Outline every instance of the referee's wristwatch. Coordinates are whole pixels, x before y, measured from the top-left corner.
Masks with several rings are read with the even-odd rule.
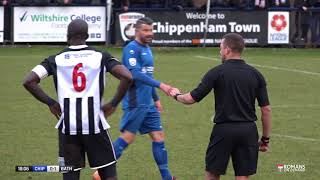
[[[179,100],[176,98],[180,95],[183,95],[180,93],[178,93],[173,96],[175,100]]]
[[[261,142],[264,144],[269,144],[270,140],[270,139],[271,138],[267,137],[262,136],[261,138]]]

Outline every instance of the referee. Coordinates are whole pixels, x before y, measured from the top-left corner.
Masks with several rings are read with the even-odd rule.
[[[215,67],[210,70],[205,74],[197,88],[186,94],[180,94],[178,89],[172,90],[170,94],[178,101],[185,104],[192,104],[196,102],[200,102],[210,91],[214,90],[215,102],[215,110],[214,125],[211,135],[205,158],[206,166],[205,180],[219,180],[221,175],[225,174],[230,156],[232,157],[232,161],[235,174],[237,180],[244,180],[249,179],[249,176],[256,173],[258,157],[258,150],[265,152],[269,150],[269,137],[271,126],[270,116],[271,110],[269,103],[265,80],[262,74],[258,70],[251,66],[241,59],[241,55],[245,46],[243,38],[239,34],[233,33],[229,33],[224,36],[220,45],[220,52],[222,64]],[[258,143],[258,133],[255,121],[257,120],[255,109],[255,102],[256,98],[261,109],[261,117],[263,129],[261,141]]]
[[[59,144],[63,145],[58,149],[64,153],[65,165],[74,167],[75,171],[62,174],[64,180],[78,180],[80,177],[80,170],[85,164],[85,153],[87,154],[88,160],[91,168],[97,169],[102,180],[116,180],[116,159],[111,139],[107,130],[110,127],[105,118],[112,113],[125,94],[132,81],[131,73],[116,59],[106,52],[101,52],[86,45],[85,41],[88,37],[88,24],[82,20],[78,19],[71,22],[68,26],[67,38],[69,47],[57,54],[47,58],[33,69],[26,77],[23,83],[24,86],[37,100],[49,106],[50,111],[60,120],[56,126],[59,130]],[[105,74],[108,72],[120,80],[117,92],[112,100],[108,104],[103,104],[103,97],[105,81]],[[58,97],[58,102],[50,97],[40,88],[39,84],[41,80],[52,74]]]

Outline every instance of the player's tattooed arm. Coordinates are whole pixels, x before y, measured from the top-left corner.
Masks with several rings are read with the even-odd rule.
[[[31,71],[24,79],[23,82],[23,86],[38,100],[43,103],[48,105],[52,114],[53,114],[58,118],[60,118],[61,114],[61,111],[59,103],[50,97],[43,91],[39,85],[40,81],[40,79],[38,75],[34,72]]]

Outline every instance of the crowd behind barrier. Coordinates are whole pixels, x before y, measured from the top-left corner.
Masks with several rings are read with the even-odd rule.
[[[320,47],[320,0],[212,0],[210,5],[211,11],[217,11],[221,10],[226,11],[262,11],[266,10],[271,11],[289,11],[291,14],[292,23],[291,27],[290,42],[297,45],[306,45],[314,47]],[[206,12],[207,0],[114,0],[112,5],[114,13],[119,12],[160,11],[183,11]],[[18,6],[71,6],[69,7],[78,6],[106,6],[106,0],[3,0],[1,1],[4,11],[3,43],[8,43],[12,42],[12,15],[13,7]]]

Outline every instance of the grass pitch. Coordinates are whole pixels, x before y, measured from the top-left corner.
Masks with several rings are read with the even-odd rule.
[[[320,175],[320,112],[320,98],[318,94],[320,87],[320,49],[273,49],[247,48],[243,57],[247,62],[255,65],[264,75],[268,83],[269,97],[273,108],[272,119],[271,152],[259,154],[258,173],[251,179],[262,180],[301,180],[318,180]],[[54,126],[57,122],[46,106],[38,102],[29,94],[25,91],[21,84],[23,77],[36,65],[49,55],[59,52],[64,47],[52,47],[36,46],[29,48],[25,47],[11,48],[0,48],[0,112],[1,116],[0,121],[0,180],[25,180],[29,179],[38,180],[52,180],[61,179],[61,175],[57,173],[15,173],[15,165],[57,165],[57,132]],[[211,118],[214,114],[213,109],[214,104],[212,92],[201,103],[190,106],[181,105],[159,91],[165,111],[162,115],[163,123],[166,135],[166,145],[169,156],[169,166],[173,174],[181,180],[199,180],[204,179],[204,156],[212,126]],[[219,64],[219,50],[215,48],[154,48],[155,66],[155,78],[179,88],[184,92],[188,92],[198,85],[203,75],[211,68]],[[124,153],[118,163],[118,176],[120,180],[156,180],[161,179],[152,155],[150,137],[139,135],[134,143]],[[114,140],[119,135],[118,126],[121,113],[121,107],[108,119],[112,127],[110,131]],[[276,164],[292,164],[305,165],[305,172],[279,172]],[[112,96],[118,83],[114,78],[108,76],[107,86],[105,90],[105,101],[109,100]],[[56,98],[52,78],[48,78],[41,82],[41,86],[52,96]],[[230,161],[226,177],[222,175],[222,179],[235,179]],[[82,171],[81,179],[88,179],[93,171],[87,168]],[[121,48],[116,48],[106,49],[117,57],[121,57]],[[261,131],[260,118],[257,123]]]

